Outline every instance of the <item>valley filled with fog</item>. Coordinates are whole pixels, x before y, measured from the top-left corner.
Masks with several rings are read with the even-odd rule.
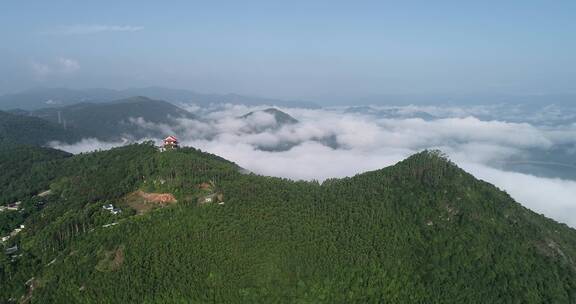
[[[132,117],[124,122],[150,134],[175,134],[184,146],[191,146],[226,158],[254,173],[293,179],[320,180],[349,176],[389,166],[417,152],[427,149],[440,149],[454,162],[477,177],[494,184],[509,193],[513,198],[535,211],[575,227],[576,221],[576,110],[566,106],[548,106],[544,107],[504,105],[466,106],[346,106],[319,108],[274,108],[280,111],[262,111],[271,107],[224,104],[213,104],[207,107],[181,102],[180,107],[192,113],[195,119],[170,117],[170,123],[154,123],[139,117]],[[94,138],[85,138],[73,144],[50,142],[52,147],[75,153],[106,149],[136,141],[152,140],[160,144],[161,138],[151,135],[144,138],[135,138],[130,134],[125,134],[125,139],[116,141],[101,141]]]

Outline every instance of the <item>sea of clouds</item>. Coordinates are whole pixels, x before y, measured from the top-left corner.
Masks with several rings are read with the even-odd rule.
[[[395,107],[340,107],[317,109],[280,109],[298,120],[296,124],[279,124],[272,114],[261,112],[242,118],[244,114],[266,108],[237,105],[218,105],[202,108],[185,104],[181,106],[198,116],[196,120],[175,118],[172,124],[154,124],[139,118],[131,118],[129,122],[151,131],[177,135],[183,144],[222,156],[255,173],[297,179],[322,181],[328,178],[350,176],[366,171],[386,167],[424,149],[440,149],[462,168],[479,178],[487,181],[506,191],[514,198],[528,208],[576,228],[576,180],[545,177],[505,170],[497,164],[526,158],[529,153],[550,151],[560,146],[576,158],[576,125],[573,114],[550,108],[543,113],[539,111],[523,114],[522,109],[512,107],[490,106],[462,107],[407,106]],[[103,142],[93,139],[85,139],[72,145],[53,143],[54,147],[74,153],[105,149],[124,144],[126,142]],[[569,168],[571,163],[561,164]]]

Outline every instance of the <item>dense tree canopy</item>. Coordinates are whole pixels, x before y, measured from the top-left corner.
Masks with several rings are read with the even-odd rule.
[[[100,152],[71,156],[54,151],[37,151],[6,153],[0,159],[0,167],[17,158],[23,169],[0,172],[3,198],[23,200],[23,214],[12,225],[24,223],[27,227],[4,246],[19,245],[19,252],[12,254],[0,253],[0,300],[29,300],[34,303],[217,303],[228,302],[261,303],[287,302],[318,303],[570,303],[576,302],[576,231],[530,211],[490,184],[477,180],[435,152],[422,152],[391,167],[342,179],[331,179],[323,183],[294,181],[242,173],[238,166],[219,157],[190,148],[160,152],[148,142]],[[126,201],[137,190],[149,193],[171,193],[179,202],[145,213],[139,213]],[[101,207],[110,203],[123,209],[115,216]],[[198,204],[210,194],[217,198],[212,203]],[[51,194],[40,198],[34,194],[51,189]]]
[[[50,141],[72,142],[81,139],[77,134],[55,123],[44,120],[39,118],[16,114],[0,111],[0,150],[20,144],[35,145],[44,145]]]

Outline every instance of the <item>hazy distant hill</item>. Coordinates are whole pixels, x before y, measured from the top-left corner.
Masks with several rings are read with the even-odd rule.
[[[72,142],[80,139],[74,132],[65,129],[61,126],[55,123],[34,117],[14,114],[0,111],[0,149],[5,148],[11,145],[19,144],[38,145],[44,145],[51,141]]]
[[[256,119],[259,114],[271,115],[275,120],[269,125],[264,125],[263,128],[266,129],[276,129],[286,125],[294,124],[298,123],[298,120],[286,113],[280,110],[274,108],[270,108],[266,109],[257,111],[253,111],[239,117],[246,120]],[[259,132],[264,130],[254,130],[252,131]]]
[[[139,95],[164,100],[175,103],[192,103],[200,105],[219,104],[225,103],[249,105],[253,106],[258,105],[272,105],[284,107],[318,108],[318,106],[312,102],[294,101],[259,97],[247,96],[236,94],[203,94],[187,90],[175,89],[171,89],[159,87],[149,87],[147,88],[143,88],[129,89],[121,91],[131,96]]]
[[[283,111],[273,108],[269,108],[263,110],[253,111],[238,117],[241,119],[246,121],[247,125],[243,130],[239,130],[248,133],[258,133],[270,131],[277,131],[283,127],[295,124],[299,122],[298,120]],[[268,144],[261,144],[257,146],[258,149],[266,151],[286,151],[301,143],[298,141],[282,141]],[[272,120],[267,120],[267,117],[272,117]]]
[[[143,128],[135,123],[137,119],[150,123],[170,125],[174,124],[174,118],[182,118],[195,119],[194,115],[170,103],[143,97],[133,97],[106,103],[83,103],[55,108],[47,108],[28,112],[28,115],[40,118],[63,126],[84,137],[92,137],[105,140],[116,140],[122,137],[135,138],[141,138],[147,136],[166,136],[154,130]]]
[[[29,299],[39,303],[439,303],[572,303],[576,298],[576,231],[524,208],[499,189],[468,174],[435,152],[423,152],[393,166],[348,178],[327,180],[323,183],[303,182],[240,173],[236,165],[218,157],[188,148],[162,153],[148,143],[70,157],[56,155],[20,170],[13,168],[11,177],[3,179],[11,193],[20,193],[24,213],[0,213],[1,221],[18,228],[19,223],[10,216],[22,216],[26,228],[6,243],[6,248],[18,245],[17,252],[0,251],[0,300]],[[39,176],[34,185],[35,191],[52,190],[43,197],[27,195],[31,176]],[[122,213],[114,215],[101,207],[109,203],[122,209]],[[153,197],[171,197],[170,203],[153,202]],[[23,152],[15,150],[13,157],[17,159]],[[7,153],[0,161],[12,161]]]
[[[275,99],[245,96],[234,94],[202,94],[187,90],[177,89],[171,89],[159,87],[148,87],[146,88],[135,88],[123,90],[99,89],[84,89],[80,90],[61,88],[45,88],[33,89],[14,94],[9,94],[0,96],[0,109],[18,109],[31,110],[49,107],[56,107],[86,102],[95,103],[107,102],[119,99],[128,98],[134,96],[145,96],[153,99],[164,100],[175,104],[186,103],[192,103],[200,105],[219,104],[223,103],[253,105],[272,105],[288,107],[317,107],[317,105],[307,102],[279,100]]]
[[[63,88],[40,88],[29,90],[14,94],[9,94],[0,96],[0,109],[19,109],[30,110],[48,107],[57,107],[85,102],[105,102],[124,97],[116,91],[105,89],[96,89],[74,90]]]
[[[352,106],[345,109],[345,113],[361,114],[377,116],[379,118],[401,119],[414,118],[418,118],[429,121],[439,118],[423,111],[402,111],[402,109],[396,108],[380,108],[372,106]]]
[[[326,104],[339,105],[380,105],[389,106],[393,105],[397,106],[402,105],[422,105],[437,106],[450,105],[455,106],[478,105],[495,105],[499,104],[518,105],[523,105],[537,108],[549,105],[555,105],[569,107],[574,107],[576,104],[576,94],[518,94],[514,95],[510,94],[432,94],[422,95],[400,94],[383,94],[370,96],[349,98],[334,99],[325,101]]]
[[[262,110],[253,111],[239,117],[248,121],[248,127],[244,130],[240,130],[250,133],[257,133],[269,131],[277,131],[283,127],[299,123],[299,121],[290,115],[284,112],[274,108],[270,108]],[[289,150],[303,142],[296,140],[284,140],[268,144],[261,144],[257,146],[257,148],[264,151],[277,152]],[[336,149],[340,146],[335,135],[330,135],[328,136],[311,138],[311,139],[331,148]],[[274,119],[274,121],[267,124],[263,121],[257,122],[264,118],[259,114],[264,114],[271,115]]]

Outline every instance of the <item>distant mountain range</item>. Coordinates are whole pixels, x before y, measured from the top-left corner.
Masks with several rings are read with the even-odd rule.
[[[58,88],[39,88],[26,90],[19,93],[0,95],[0,110],[22,109],[27,110],[68,105],[84,102],[100,103],[137,96],[145,96],[153,99],[164,100],[176,104],[194,104],[202,106],[213,104],[240,104],[252,106],[259,105],[306,108],[319,108],[318,104],[313,102],[286,100],[230,94],[210,94],[198,93],[190,90],[159,87],[145,87],[118,90],[99,88],[78,89]],[[576,107],[576,94],[445,94],[414,95],[402,94],[383,94],[378,95],[350,98],[335,98],[321,101],[326,105],[459,105],[478,105],[517,104],[536,108],[548,105],[555,105],[567,107]]]
[[[194,115],[187,111],[167,102],[139,96],[105,103],[81,103],[65,106],[28,111],[18,110],[13,112],[22,115],[32,116],[30,118],[42,119],[84,137],[91,137],[103,140],[117,140],[121,138],[129,138],[136,139],[148,136],[166,136],[153,129],[142,128],[138,123],[145,123],[162,124],[170,126],[175,123],[174,119],[178,118],[195,119]]]
[[[396,106],[409,105],[426,105],[430,106],[449,105],[455,106],[478,105],[487,105],[506,104],[511,105],[518,104],[533,107],[540,107],[548,105],[568,106],[571,107],[576,106],[576,94],[430,94],[426,95],[404,94],[383,94],[369,96],[349,98],[336,98],[324,101],[325,104],[338,105],[392,105]]]
[[[165,101],[151,99],[146,97],[139,96],[102,103],[93,103],[87,102],[33,110],[26,110],[18,109],[0,113],[0,141],[5,142],[16,142],[41,146],[53,141],[69,143],[76,142],[83,138],[93,138],[106,141],[135,140],[146,138],[160,138],[170,134],[179,135],[183,130],[178,119],[196,120],[200,122],[204,119]],[[259,133],[269,131],[274,131],[286,126],[296,124],[298,120],[286,113],[275,108],[268,108],[263,110],[250,112],[237,118],[246,121],[246,126],[237,131],[244,133]],[[284,142],[272,147],[260,147],[264,150],[279,151],[288,150],[299,142]]]
[[[280,100],[276,99],[246,96],[234,94],[202,94],[187,90],[156,87],[149,87],[145,88],[136,88],[123,90],[101,89],[89,89],[43,88],[33,89],[14,94],[9,94],[0,96],[0,110],[18,109],[31,110],[49,107],[56,107],[88,102],[93,103],[100,103],[137,96],[145,96],[154,99],[164,100],[177,105],[182,104],[195,104],[203,106],[214,104],[222,104],[269,105],[288,107],[317,108],[316,104],[309,102]]]
[[[370,106],[351,106],[346,109],[345,113],[359,114],[372,115],[376,116],[380,118],[392,118],[397,119],[414,118],[418,118],[429,121],[439,118],[423,111],[411,111],[407,113],[397,108],[385,109],[381,109],[376,107]]]

